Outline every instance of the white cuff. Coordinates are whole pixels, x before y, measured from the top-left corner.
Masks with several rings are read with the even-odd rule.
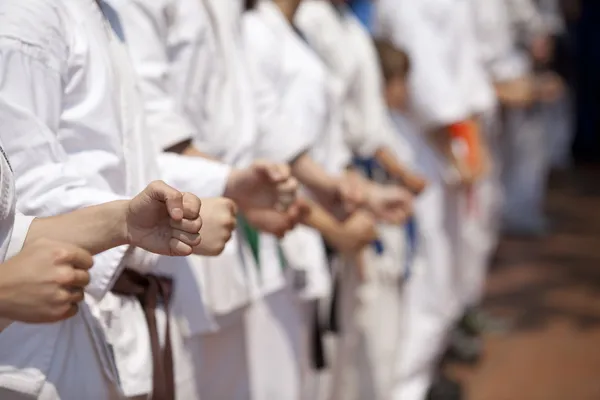
[[[231,172],[231,167],[223,163],[206,159],[199,157],[183,156],[171,153],[162,153],[159,157],[160,166],[163,173],[163,178],[166,183],[181,191],[192,193],[199,197],[219,197],[224,194],[229,176]]]
[[[12,232],[10,241],[5,259],[9,259],[21,251],[26,238],[30,227],[35,217],[31,216],[26,216],[20,213],[16,213]]]

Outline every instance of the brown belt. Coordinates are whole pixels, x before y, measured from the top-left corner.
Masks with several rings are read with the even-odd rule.
[[[153,275],[143,275],[133,270],[126,268],[120,275],[112,289],[113,293],[125,296],[135,296],[143,308],[148,326],[152,355],[153,377],[152,400],[175,400],[175,393],[174,373],[169,321],[169,302],[172,290],[172,279]],[[165,348],[161,350],[155,313],[159,299],[163,301],[166,317]]]

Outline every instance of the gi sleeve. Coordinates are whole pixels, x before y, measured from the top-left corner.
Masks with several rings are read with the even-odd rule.
[[[223,163],[198,157],[183,156],[173,153],[163,153],[158,156],[159,165],[161,169],[161,175],[165,182],[181,191],[192,193],[199,197],[218,197],[223,195],[226,187],[228,178],[231,171],[231,167]]]
[[[171,57],[189,60],[189,54],[195,51],[196,44],[192,39],[186,40],[172,37],[178,34],[174,21],[177,17],[173,2],[133,0],[126,1],[113,1],[119,13],[121,22],[123,26],[133,66],[139,78],[139,86],[142,93],[146,119],[146,126],[156,145],[163,149],[167,148],[192,138],[194,134],[194,126],[186,117],[173,93],[174,87],[172,79],[179,79],[173,76]],[[177,40],[176,54],[169,54],[172,40]]]
[[[28,215],[45,216],[57,215],[83,207],[120,199],[100,176],[85,178],[80,174],[81,158],[76,162],[66,154],[58,138],[60,122],[62,94],[61,70],[62,66],[61,57],[67,46],[57,37],[58,27],[49,25],[53,15],[45,15],[41,22],[27,13],[21,24],[9,25],[0,20],[0,116],[0,136],[14,172],[16,185],[18,211]],[[122,246],[96,256],[94,266],[91,271],[91,283],[85,290],[97,299],[101,299],[119,273],[127,246]],[[111,158],[100,150],[83,158],[93,162],[111,162]],[[22,239],[27,220],[19,217],[20,228],[16,230],[17,236],[13,244],[13,251],[17,250]],[[13,21],[19,21],[19,15],[12,13]]]
[[[30,227],[35,217],[31,216],[26,216],[18,212],[17,211],[15,218],[11,236],[7,252],[5,259],[8,259],[14,256],[21,251],[28,233]]]
[[[355,82],[355,92],[357,108],[354,113],[362,118],[355,123],[360,127],[360,131],[351,137],[350,147],[361,157],[372,157],[379,148],[391,145],[394,134],[385,102],[384,91],[384,82],[375,48],[366,30],[360,26],[358,21],[353,21],[351,38],[355,39],[357,49],[361,50],[361,56],[359,60],[359,73],[358,78]]]

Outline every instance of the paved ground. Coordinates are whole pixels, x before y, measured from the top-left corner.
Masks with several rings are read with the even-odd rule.
[[[492,271],[486,301],[487,309],[514,319],[515,330],[506,336],[490,336],[486,338],[486,356],[480,365],[474,368],[452,367],[452,371],[465,383],[469,400],[600,400],[600,167],[571,172],[553,180],[548,209],[554,225],[553,235],[541,240],[504,240],[500,247],[497,260]]]

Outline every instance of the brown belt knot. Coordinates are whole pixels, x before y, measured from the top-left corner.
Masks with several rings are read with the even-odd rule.
[[[152,356],[153,375],[152,400],[175,400],[174,370],[169,322],[169,303],[172,291],[172,279],[149,274],[143,275],[131,269],[126,268],[120,275],[111,291],[116,294],[126,296],[135,296],[143,308],[148,326]],[[166,318],[165,341],[165,348],[161,350],[155,313],[159,300],[163,302]]]

